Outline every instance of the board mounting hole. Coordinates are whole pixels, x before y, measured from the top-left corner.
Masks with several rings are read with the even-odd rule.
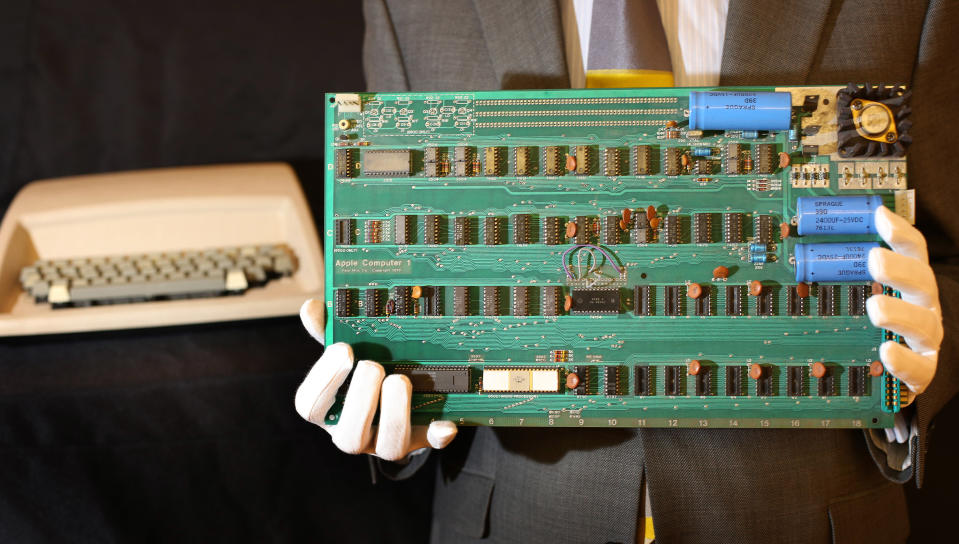
[[[824,106],[825,105],[829,105],[830,101],[828,98],[824,98],[822,102]]]
[[[641,273],[641,278],[645,279],[647,276],[647,274],[645,273]]]
[[[878,423],[878,419],[876,418],[872,418],[872,422],[873,424]]]
[[[330,103],[335,103],[335,97],[330,97],[329,100]]]

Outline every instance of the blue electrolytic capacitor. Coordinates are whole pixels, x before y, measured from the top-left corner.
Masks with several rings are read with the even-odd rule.
[[[787,92],[714,91],[690,91],[689,100],[689,128],[693,130],[786,130],[790,128],[791,112],[791,94]]]
[[[879,246],[878,242],[843,242],[839,243],[796,244],[794,252],[797,282],[825,282],[868,281],[873,280],[868,270],[868,255],[871,249]]]
[[[709,147],[697,147],[692,149],[692,155],[699,157],[711,157],[713,150]]]
[[[820,196],[798,197],[797,202],[797,231],[799,235],[858,234],[876,234],[874,217],[876,209],[884,204],[880,195],[857,195],[855,196]]]

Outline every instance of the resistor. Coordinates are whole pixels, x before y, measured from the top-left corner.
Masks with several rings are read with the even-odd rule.
[[[698,157],[711,157],[713,152],[712,148],[708,147],[698,147],[692,149],[692,155]]]
[[[743,169],[745,173],[750,173],[753,168],[753,160],[751,154],[745,154],[743,161]]]

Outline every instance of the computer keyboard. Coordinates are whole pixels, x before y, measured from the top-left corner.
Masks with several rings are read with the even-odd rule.
[[[119,256],[50,260],[40,260],[20,271],[20,285],[38,303],[50,303],[53,308],[58,308],[243,294],[249,287],[260,287],[273,279],[292,275],[295,270],[295,257],[290,249],[282,245],[253,246]]]
[[[282,162],[257,164],[167,168],[70,177],[32,182],[19,191],[0,223],[0,337],[165,326],[295,315],[305,299],[323,297],[324,265],[315,224],[294,171]]]

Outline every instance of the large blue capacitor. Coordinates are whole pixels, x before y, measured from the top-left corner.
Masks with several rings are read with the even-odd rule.
[[[856,196],[820,196],[798,197],[797,202],[797,231],[799,235],[858,234],[876,234],[874,217],[876,209],[884,204],[880,195],[858,195]]]
[[[689,100],[689,128],[693,130],[786,130],[790,128],[791,112],[791,94],[786,92],[704,91],[690,91]]]
[[[825,282],[868,281],[873,280],[868,270],[868,255],[871,249],[879,246],[878,242],[844,242],[838,243],[798,244],[795,247],[796,282]]]

